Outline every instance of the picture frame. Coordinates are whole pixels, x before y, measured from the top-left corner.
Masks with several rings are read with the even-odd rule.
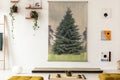
[[[111,19],[112,17],[112,9],[110,8],[102,8],[101,13],[102,11],[101,15],[102,13],[102,19]]]
[[[111,30],[102,30],[101,33],[101,40],[104,41],[110,41],[111,39]]]
[[[42,0],[34,0],[33,5],[35,7],[42,7]]]
[[[88,10],[88,2],[86,1],[49,1],[49,16],[48,35],[48,61],[53,61],[76,62],[86,62],[88,61],[87,54],[87,30]],[[72,35],[72,39],[71,37]]]

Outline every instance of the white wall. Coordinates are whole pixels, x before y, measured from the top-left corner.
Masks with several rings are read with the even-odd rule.
[[[14,65],[21,66],[27,70],[35,67],[72,67],[76,68],[85,67],[99,67],[103,69],[116,69],[116,62],[119,58],[120,59],[120,35],[120,8],[119,3],[120,5],[120,0],[88,0],[88,62],[49,62],[47,61],[48,55],[48,2],[47,0],[43,0],[43,9],[39,10],[40,14],[39,22],[40,28],[38,31],[34,31],[32,27],[33,23],[32,20],[25,19],[26,14],[31,10],[25,10],[26,4],[30,1],[28,0],[20,0],[19,4],[18,2],[19,9],[19,13],[15,14],[15,17],[16,19],[14,24],[15,28],[14,27],[15,34],[14,32],[15,39],[12,39],[10,34],[9,36],[8,35],[9,47],[9,67],[16,66]],[[9,0],[1,0],[0,3],[0,13],[4,14],[4,12],[7,16],[9,25],[8,26],[9,31],[8,32],[10,33],[11,23],[10,24],[9,8],[11,4]],[[110,41],[101,41],[100,36],[101,38],[101,30],[105,30],[103,29],[108,29],[112,31],[112,40]],[[110,62],[101,62],[100,60],[102,51],[111,51],[112,53],[112,61]],[[111,9],[112,13],[112,15],[110,19],[103,19],[102,16],[102,9],[105,9],[103,8],[107,8]],[[73,1],[71,0],[70,0],[68,1]]]

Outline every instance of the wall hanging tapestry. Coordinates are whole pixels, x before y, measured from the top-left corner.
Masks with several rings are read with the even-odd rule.
[[[87,60],[87,24],[88,2],[86,1],[50,1],[49,4],[49,23],[48,27],[49,33],[48,43],[49,48],[48,53],[48,61],[71,61],[86,62]]]

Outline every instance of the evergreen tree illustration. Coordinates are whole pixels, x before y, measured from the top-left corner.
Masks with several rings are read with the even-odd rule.
[[[60,54],[58,55],[63,54],[79,54],[82,48],[82,42],[80,42],[81,38],[81,35],[79,34],[79,30],[77,25],[75,25],[75,21],[73,17],[72,16],[72,12],[70,8],[67,8],[66,14],[65,15],[63,19],[60,23],[58,27],[57,28],[55,35],[56,39],[54,44],[53,46],[53,50],[54,54]]]

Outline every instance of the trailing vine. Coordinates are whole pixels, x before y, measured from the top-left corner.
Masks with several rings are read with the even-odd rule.
[[[31,11],[30,15],[32,16],[30,17],[34,19],[34,22],[33,29],[36,30],[39,28],[38,23],[38,18],[39,16],[37,11]]]
[[[9,14],[11,18],[12,27],[11,28],[12,36],[14,40],[14,33],[13,35],[14,31],[14,23],[15,19],[14,14],[15,13],[18,11],[18,6],[17,8],[16,4],[15,4],[11,6],[10,9],[10,13]]]

